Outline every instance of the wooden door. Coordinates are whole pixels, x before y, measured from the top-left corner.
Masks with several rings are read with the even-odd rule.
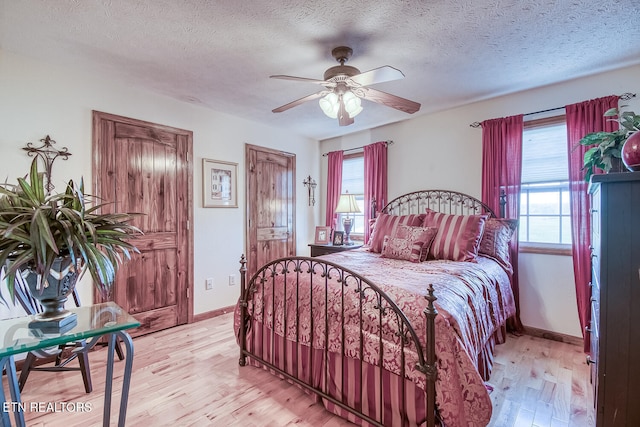
[[[113,300],[136,318],[142,325],[131,334],[135,336],[193,321],[193,306],[191,302],[193,294],[193,233],[190,226],[192,222],[192,132],[94,111],[93,115],[94,193],[106,202],[114,202],[104,209],[110,211],[143,213],[132,222],[143,231],[144,235],[132,242],[141,250],[130,262],[124,264],[119,271],[109,299]],[[103,300],[99,294],[95,301]]]
[[[288,153],[246,144],[247,222],[248,277],[255,273],[258,267],[276,258],[295,255],[295,154]]]

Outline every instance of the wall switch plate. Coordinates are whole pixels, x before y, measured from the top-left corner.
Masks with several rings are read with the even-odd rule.
[[[207,290],[211,290],[213,289],[214,279],[212,278],[207,278],[205,284],[205,289]]]
[[[229,276],[229,286],[234,286],[235,284],[235,276],[236,275],[232,274],[230,275]]]

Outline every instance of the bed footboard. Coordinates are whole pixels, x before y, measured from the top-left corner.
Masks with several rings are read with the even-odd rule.
[[[427,337],[418,337],[409,320],[391,297],[362,275],[320,258],[294,257],[277,259],[261,267],[253,277],[247,278],[246,259],[243,254],[240,261],[241,292],[236,321],[240,352],[239,365],[246,366],[247,358],[319,397],[327,408],[338,408],[336,413],[347,414],[349,419],[376,426],[395,425],[436,425],[436,399],[435,392],[437,373],[435,349],[435,321],[437,314],[433,287],[429,285],[424,312]],[[392,395],[396,397],[391,406],[386,399]],[[400,401],[401,408],[392,408]]]

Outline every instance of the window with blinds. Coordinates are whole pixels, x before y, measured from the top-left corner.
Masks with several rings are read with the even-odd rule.
[[[569,203],[568,172],[567,132],[564,115],[550,118],[525,122],[523,136],[521,192],[519,231],[519,242],[571,245],[570,211]]]
[[[361,212],[354,214],[349,214],[350,217],[354,219],[352,229],[350,235],[352,239],[362,239],[364,235],[364,160],[363,153],[357,153],[355,154],[345,155],[343,162],[342,179],[342,188],[341,192],[355,195],[358,206]],[[339,214],[337,228],[343,230],[342,223],[343,217],[347,214]]]

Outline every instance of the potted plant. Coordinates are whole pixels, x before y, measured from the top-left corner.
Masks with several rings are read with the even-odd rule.
[[[640,161],[634,163],[633,159],[635,151],[640,151],[640,143],[638,148],[634,148],[630,145],[626,149],[624,148],[628,139],[640,129],[640,116],[631,111],[620,113],[616,107],[605,112],[604,117],[613,117],[618,116],[618,119],[610,119],[616,121],[620,124],[620,128],[612,132],[596,132],[588,134],[580,140],[579,145],[588,146],[593,146],[585,152],[583,169],[585,172],[585,181],[589,182],[596,169],[600,169],[607,173],[611,171],[622,171],[622,161],[631,171],[636,166],[640,167]]]
[[[15,298],[14,291],[16,275],[21,275],[27,282],[32,296],[41,300],[44,309],[41,320],[58,320],[69,316],[63,305],[67,297],[73,289],[77,280],[85,271],[89,272],[98,290],[104,294],[113,282],[119,265],[130,258],[132,252],[138,252],[137,248],[130,243],[130,239],[141,233],[139,229],[129,223],[134,215],[125,213],[96,213],[104,205],[92,205],[93,198],[85,194],[83,179],[78,183],[70,181],[64,193],[46,194],[44,182],[45,173],[38,172],[37,158],[32,162],[28,178],[18,178],[18,184],[0,184],[0,266],[4,266],[6,281],[11,298]],[[60,295],[57,291],[57,284],[62,288]]]

